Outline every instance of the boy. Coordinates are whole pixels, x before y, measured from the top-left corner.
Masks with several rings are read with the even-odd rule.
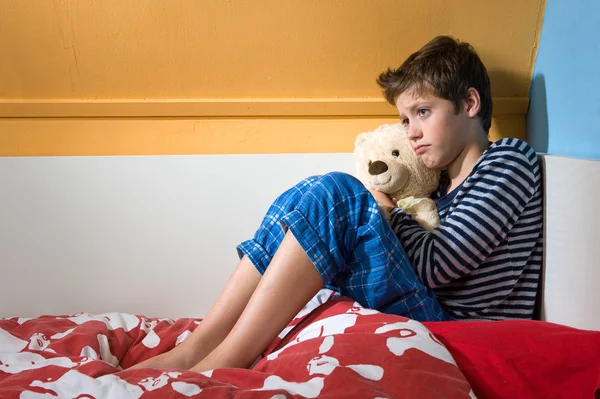
[[[430,168],[445,168],[439,190],[435,195],[441,218],[440,228],[428,233],[383,193],[368,190],[353,177],[339,172],[308,178],[284,193],[274,202],[253,238],[238,247],[241,261],[220,296],[193,334],[171,351],[141,363],[134,367],[183,368],[198,371],[227,367],[248,367],[307,302],[326,284],[335,286],[339,292],[368,307],[422,321],[462,319],[532,318],[541,262],[541,230],[542,226],[540,172],[536,154],[526,143],[515,139],[504,139],[492,144],[488,140],[492,107],[489,79],[485,68],[472,48],[449,37],[437,37],[409,57],[400,68],[382,73],[378,80],[389,102],[396,106],[416,152]],[[381,215],[376,200],[393,207],[391,227]]]

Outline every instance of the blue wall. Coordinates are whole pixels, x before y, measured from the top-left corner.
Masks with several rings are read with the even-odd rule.
[[[527,118],[528,141],[538,152],[575,157],[600,159],[600,0],[547,0],[538,53],[534,70],[530,92],[530,106]]]

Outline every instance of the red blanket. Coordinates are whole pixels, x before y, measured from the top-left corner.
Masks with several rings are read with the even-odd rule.
[[[557,372],[557,379],[533,378],[514,371],[518,364],[515,348],[507,348],[513,357],[508,362],[502,348],[490,346],[508,345],[496,337],[493,345],[486,347],[484,334],[494,334],[494,326],[506,328],[512,323],[464,323],[454,322],[423,324],[397,316],[387,315],[361,307],[346,298],[338,298],[296,318],[272,344],[252,370],[236,369],[219,369],[200,374],[184,370],[126,369],[132,365],[178,345],[196,328],[201,320],[187,319],[174,320],[150,318],[122,313],[96,315],[46,316],[33,319],[15,318],[0,320],[0,398],[187,398],[337,398],[462,398],[485,397],[563,397],[567,398],[592,397],[600,382],[600,333],[572,329],[540,322],[529,322],[538,329],[552,327],[566,340],[578,339],[580,345],[559,366],[559,371],[549,369],[550,359],[539,357],[529,341],[526,349],[535,359],[523,363],[529,368],[537,362],[546,366],[544,373]],[[555,382],[559,391],[547,389]],[[502,373],[503,369],[512,369],[513,373]],[[533,369],[524,374],[536,375]],[[549,391],[556,395],[545,396]]]

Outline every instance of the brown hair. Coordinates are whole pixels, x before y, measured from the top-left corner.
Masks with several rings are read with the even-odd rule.
[[[454,105],[457,114],[460,109],[461,101],[466,100],[469,87],[478,90],[481,103],[478,115],[481,121],[483,129],[488,133],[491,125],[492,101],[489,76],[484,65],[471,45],[448,36],[437,36],[420,49],[409,56],[399,68],[394,70],[390,69],[380,74],[377,80],[388,102],[394,106],[398,96],[407,91],[414,90],[417,94],[430,93],[436,96],[451,101]]]

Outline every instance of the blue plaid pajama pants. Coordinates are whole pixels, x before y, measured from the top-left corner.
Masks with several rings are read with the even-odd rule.
[[[381,212],[374,198],[354,176],[339,172],[333,172],[325,175],[309,177],[285,192],[275,200],[268,210],[253,239],[245,241],[237,247],[239,257],[246,255],[263,275],[288,229],[292,233],[317,269],[326,285],[358,302],[363,306],[387,313],[400,315],[419,321],[441,321],[452,319],[441,306],[432,291],[424,285],[416,273],[401,244]]]

